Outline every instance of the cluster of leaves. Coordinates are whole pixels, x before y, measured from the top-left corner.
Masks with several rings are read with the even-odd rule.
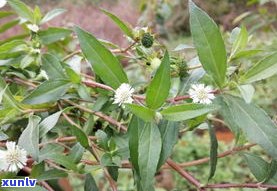
[[[86,174],[85,190],[98,190],[91,174],[91,170],[85,161],[93,159],[93,155],[114,181],[118,179],[118,171],[123,160],[130,160],[137,189],[147,191],[154,190],[153,182],[155,174],[167,160],[178,139],[179,129],[193,130],[201,124],[207,123],[211,139],[211,167],[209,179],[215,174],[217,160],[217,142],[211,122],[218,114],[222,116],[224,121],[236,136],[237,144],[243,144],[248,141],[259,144],[273,160],[269,163],[257,156],[246,154],[245,156],[254,175],[260,181],[276,184],[277,136],[277,126],[263,110],[251,102],[254,91],[251,83],[271,77],[276,74],[277,60],[277,52],[265,52],[263,58],[255,64],[247,65],[242,62],[263,50],[247,49],[250,36],[244,26],[234,29],[229,39],[230,51],[226,50],[224,41],[218,27],[208,15],[191,1],[189,2],[190,24],[194,46],[180,45],[177,50],[182,51],[195,48],[198,56],[187,63],[185,59],[175,56],[173,51],[168,52],[154,37],[149,31],[133,29],[113,14],[103,10],[103,12],[115,22],[132,43],[128,48],[122,49],[111,43],[100,39],[79,27],[72,29],[51,27],[44,29],[44,24],[64,12],[64,9],[54,9],[43,16],[39,8],[31,9],[19,0],[7,0],[14,12],[0,12],[1,19],[18,13],[19,17],[1,26],[1,32],[19,24],[27,32],[0,42],[0,67],[1,71],[0,84],[0,141],[16,140],[21,147],[27,151],[33,161],[30,176],[42,181],[66,177],[68,173]],[[195,103],[186,95],[188,85],[202,81],[215,87],[218,94],[213,104],[207,105]],[[133,95],[135,103],[119,107],[112,103],[113,92],[123,83],[131,83],[140,95]],[[93,75],[89,76],[81,72],[82,67],[89,63]],[[154,58],[162,59],[158,67],[148,68]],[[0,178],[15,177],[14,173],[2,173]],[[39,31],[30,31],[28,25],[39,25]],[[123,68],[120,61],[128,59],[130,66]],[[133,75],[139,70],[144,74],[136,80]],[[77,50],[77,41],[72,37],[76,34],[82,51]],[[204,67],[190,71],[198,62]],[[145,33],[153,42],[145,44]],[[100,158],[96,150],[103,152]],[[128,126],[126,134],[125,129],[124,123]],[[65,145],[59,142],[70,142]],[[93,144],[97,138],[97,145]]]

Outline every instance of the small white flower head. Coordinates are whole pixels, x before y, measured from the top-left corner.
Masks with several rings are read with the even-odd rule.
[[[128,103],[129,104],[133,102],[132,94],[134,93],[134,89],[128,84],[126,83],[124,83],[120,85],[120,87],[115,90],[115,93],[114,100],[113,104],[119,104],[119,106],[120,106],[125,103]]]
[[[35,24],[28,24],[27,27],[28,29],[36,33],[39,31],[39,26]]]
[[[193,84],[189,90],[189,94],[191,98],[192,98],[194,103],[209,104],[211,104],[213,99],[215,98],[214,94],[212,92],[212,88],[210,86],[206,86],[206,88],[204,84]]]
[[[156,57],[152,59],[151,62],[151,68],[154,70],[158,69],[161,63],[161,60],[158,58]]]
[[[31,48],[31,53],[34,54],[40,54],[41,52],[41,50],[36,48]]]
[[[19,146],[17,146],[15,142],[7,142],[6,144],[7,150],[5,151],[0,150],[0,170],[11,172],[16,172],[20,169],[22,169],[25,165],[26,167],[27,157],[27,153],[24,149],[20,149]]]
[[[5,0],[0,0],[0,8],[4,7],[6,5],[7,1]]]
[[[44,79],[49,80],[49,76],[47,74],[45,70],[41,70],[40,74]]]

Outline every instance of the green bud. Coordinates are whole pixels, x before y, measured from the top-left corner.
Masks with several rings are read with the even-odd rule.
[[[149,48],[153,45],[154,41],[154,37],[149,33],[145,33],[142,37],[141,41],[142,45],[146,48]]]

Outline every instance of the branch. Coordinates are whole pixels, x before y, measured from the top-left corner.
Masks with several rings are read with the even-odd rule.
[[[127,132],[127,127],[126,127],[119,122],[112,118],[100,112],[98,112],[94,111],[82,106],[75,103],[69,100],[64,100],[64,102],[65,102],[76,107],[77,108],[83,111],[97,116],[101,118],[111,124],[126,132]]]
[[[269,189],[269,188],[273,189],[277,189],[277,185],[271,185],[255,183],[251,183],[237,184],[231,183],[228,183],[224,184],[209,184],[205,186],[201,187],[204,188],[217,188],[221,189],[228,188],[252,188],[265,189]]]
[[[240,151],[249,149],[250,148],[256,146],[256,144],[248,144],[248,145],[237,147],[234,148],[230,150],[224,152],[218,155],[217,157],[220,158],[227,157],[225,156],[231,155]],[[210,161],[210,157],[205,157],[207,158],[204,158],[197,160],[192,161],[183,163],[180,164],[181,167],[186,167],[199,165]]]
[[[197,188],[203,191],[206,189],[201,189],[201,183],[194,177],[189,173],[183,169],[176,163],[173,160],[169,159],[168,158],[167,163],[168,165],[177,172],[189,182],[195,186]]]

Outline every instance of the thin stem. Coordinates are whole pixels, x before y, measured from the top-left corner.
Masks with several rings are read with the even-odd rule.
[[[111,124],[117,127],[126,132],[127,132],[127,128],[119,122],[112,118],[100,112],[98,112],[94,111],[82,106],[75,103],[69,100],[64,100],[64,102],[65,102],[76,107],[77,108],[83,111],[97,116],[101,118]]]
[[[200,189],[201,187],[201,183],[194,177],[189,173],[183,169],[176,163],[173,160],[169,159],[168,158],[167,163],[168,165],[177,172],[189,182],[195,186],[196,188]]]
[[[227,157],[225,156],[231,155],[240,151],[249,149],[250,148],[256,146],[256,144],[248,144],[248,145],[237,147],[234,148],[230,150],[224,152],[218,155],[217,157],[220,158]],[[210,161],[210,157],[206,157],[201,159],[188,162],[182,163],[179,165],[182,167],[194,166],[209,162]]]
[[[198,65],[192,66],[187,68],[187,70],[192,70],[200,68],[202,68],[202,65],[200,64]]]
[[[63,62],[67,60],[75,55],[82,53],[81,52],[81,50],[76,50],[78,51],[75,51],[69,54],[62,59]]]
[[[266,189],[264,188],[269,189],[277,189],[277,185],[271,185],[255,183],[251,183],[237,184],[231,183],[227,183],[225,184],[209,184],[205,186],[201,187],[204,188],[216,188],[220,189],[229,188],[251,188]]]
[[[111,52],[116,53],[125,53],[129,51],[127,50],[129,50],[139,41],[137,40],[136,40],[126,48],[122,50],[120,49],[111,50]]]

